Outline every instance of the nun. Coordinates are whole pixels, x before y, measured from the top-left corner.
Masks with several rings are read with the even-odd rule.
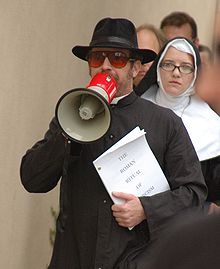
[[[198,49],[193,43],[185,38],[177,37],[166,43],[159,53],[153,64],[146,75],[135,90],[138,95],[145,99],[149,100],[158,105],[173,110],[182,120],[187,130],[199,158],[206,183],[208,187],[208,197],[206,201],[215,202],[220,200],[220,116],[212,110],[208,104],[195,93],[195,84],[199,76],[201,62]]]

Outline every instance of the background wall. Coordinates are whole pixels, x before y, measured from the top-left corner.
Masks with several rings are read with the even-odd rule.
[[[87,45],[90,40],[93,29],[98,20],[105,16],[120,17],[126,17],[132,20],[136,26],[146,22],[152,23],[159,27],[161,19],[170,12],[176,10],[186,11],[194,17],[198,24],[200,38],[202,43],[211,44],[216,0],[156,0],[125,0],[111,1],[95,0],[91,1],[87,0],[0,0],[0,76],[1,80],[0,101],[0,121],[1,125],[0,146],[0,162],[1,166],[0,175],[1,182],[0,195],[0,268],[15,269],[34,269],[45,268],[50,259],[51,251],[49,240],[49,229],[54,227],[53,219],[50,212],[51,205],[57,210],[59,187],[47,194],[30,194],[25,191],[20,183],[19,172],[21,157],[32,144],[41,138],[47,129],[49,121],[54,114],[55,105],[59,97],[68,89],[85,85],[89,80],[86,63],[79,60],[71,54],[71,47],[77,44]]]

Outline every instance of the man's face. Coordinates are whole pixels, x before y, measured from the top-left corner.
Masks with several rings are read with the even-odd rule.
[[[138,32],[137,33],[138,47],[141,49],[149,49],[154,51],[157,53],[158,53],[160,49],[160,45],[158,40],[156,36],[152,31],[145,29],[144,29]],[[143,78],[149,69],[153,62],[154,61],[141,65],[141,68],[134,80],[134,85],[137,86]]]
[[[179,27],[173,25],[165,26],[162,29],[163,32],[167,39],[169,40],[176,37],[184,37],[192,41],[197,45],[197,40],[193,40],[192,34],[192,30],[190,25],[191,24],[187,23]]]
[[[106,73],[112,75],[116,81],[118,89],[116,95],[116,97],[125,95],[129,93],[133,90],[133,79],[136,75],[139,70],[140,66],[140,61],[134,61],[136,62],[129,61],[130,55],[129,50],[124,49],[104,48],[93,48],[91,52],[91,59],[88,60],[90,72],[91,77],[99,73]],[[100,65],[95,65],[98,67],[93,67],[95,59],[99,60],[101,57],[104,61],[100,60]],[[119,67],[124,64],[122,63],[126,64],[122,67]],[[107,55],[103,59],[103,55]],[[112,52],[112,55],[108,54]]]

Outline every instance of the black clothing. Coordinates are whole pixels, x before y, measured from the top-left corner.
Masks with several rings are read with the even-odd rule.
[[[178,218],[175,223],[174,220],[170,229],[165,231],[163,238],[160,243],[154,250],[158,258],[153,261],[150,268],[155,269],[219,269],[220,261],[220,215],[203,216],[194,214],[192,215],[184,215]]]
[[[202,174],[200,164],[182,121],[172,111],[160,107],[140,98],[134,92],[119,101],[117,105],[112,106],[112,125],[104,137],[91,144],[77,144],[76,142],[66,143],[55,119],[51,122],[50,127],[43,140],[34,145],[32,149],[28,150],[21,163],[21,179],[24,186],[29,192],[46,192],[52,190],[61,177],[60,194],[60,212],[57,222],[57,230],[55,244],[50,269],[98,269],[127,268],[123,265],[127,258],[147,248],[150,237],[167,221],[179,212],[191,207],[201,208],[206,198],[207,191]],[[95,159],[129,132],[137,126],[146,131],[146,137],[149,144],[168,180],[171,190],[149,197],[139,197],[148,218],[131,230],[119,226],[112,215],[111,206],[113,204],[92,163]]]
[[[208,188],[208,194],[207,201],[211,202],[215,202],[219,203],[220,201],[220,156],[207,160],[202,161],[201,164],[203,174]]]

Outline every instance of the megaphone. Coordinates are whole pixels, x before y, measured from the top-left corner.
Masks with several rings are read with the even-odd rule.
[[[108,130],[110,126],[111,120],[111,113],[109,104],[110,104],[116,93],[117,89],[116,81],[111,75],[107,74],[99,73],[92,78],[88,85],[84,88],[78,88],[67,91],[64,95],[60,97],[56,106],[55,111],[55,115],[59,125],[62,130],[64,135],[70,139],[82,143],[90,143],[95,141],[105,135]]]

